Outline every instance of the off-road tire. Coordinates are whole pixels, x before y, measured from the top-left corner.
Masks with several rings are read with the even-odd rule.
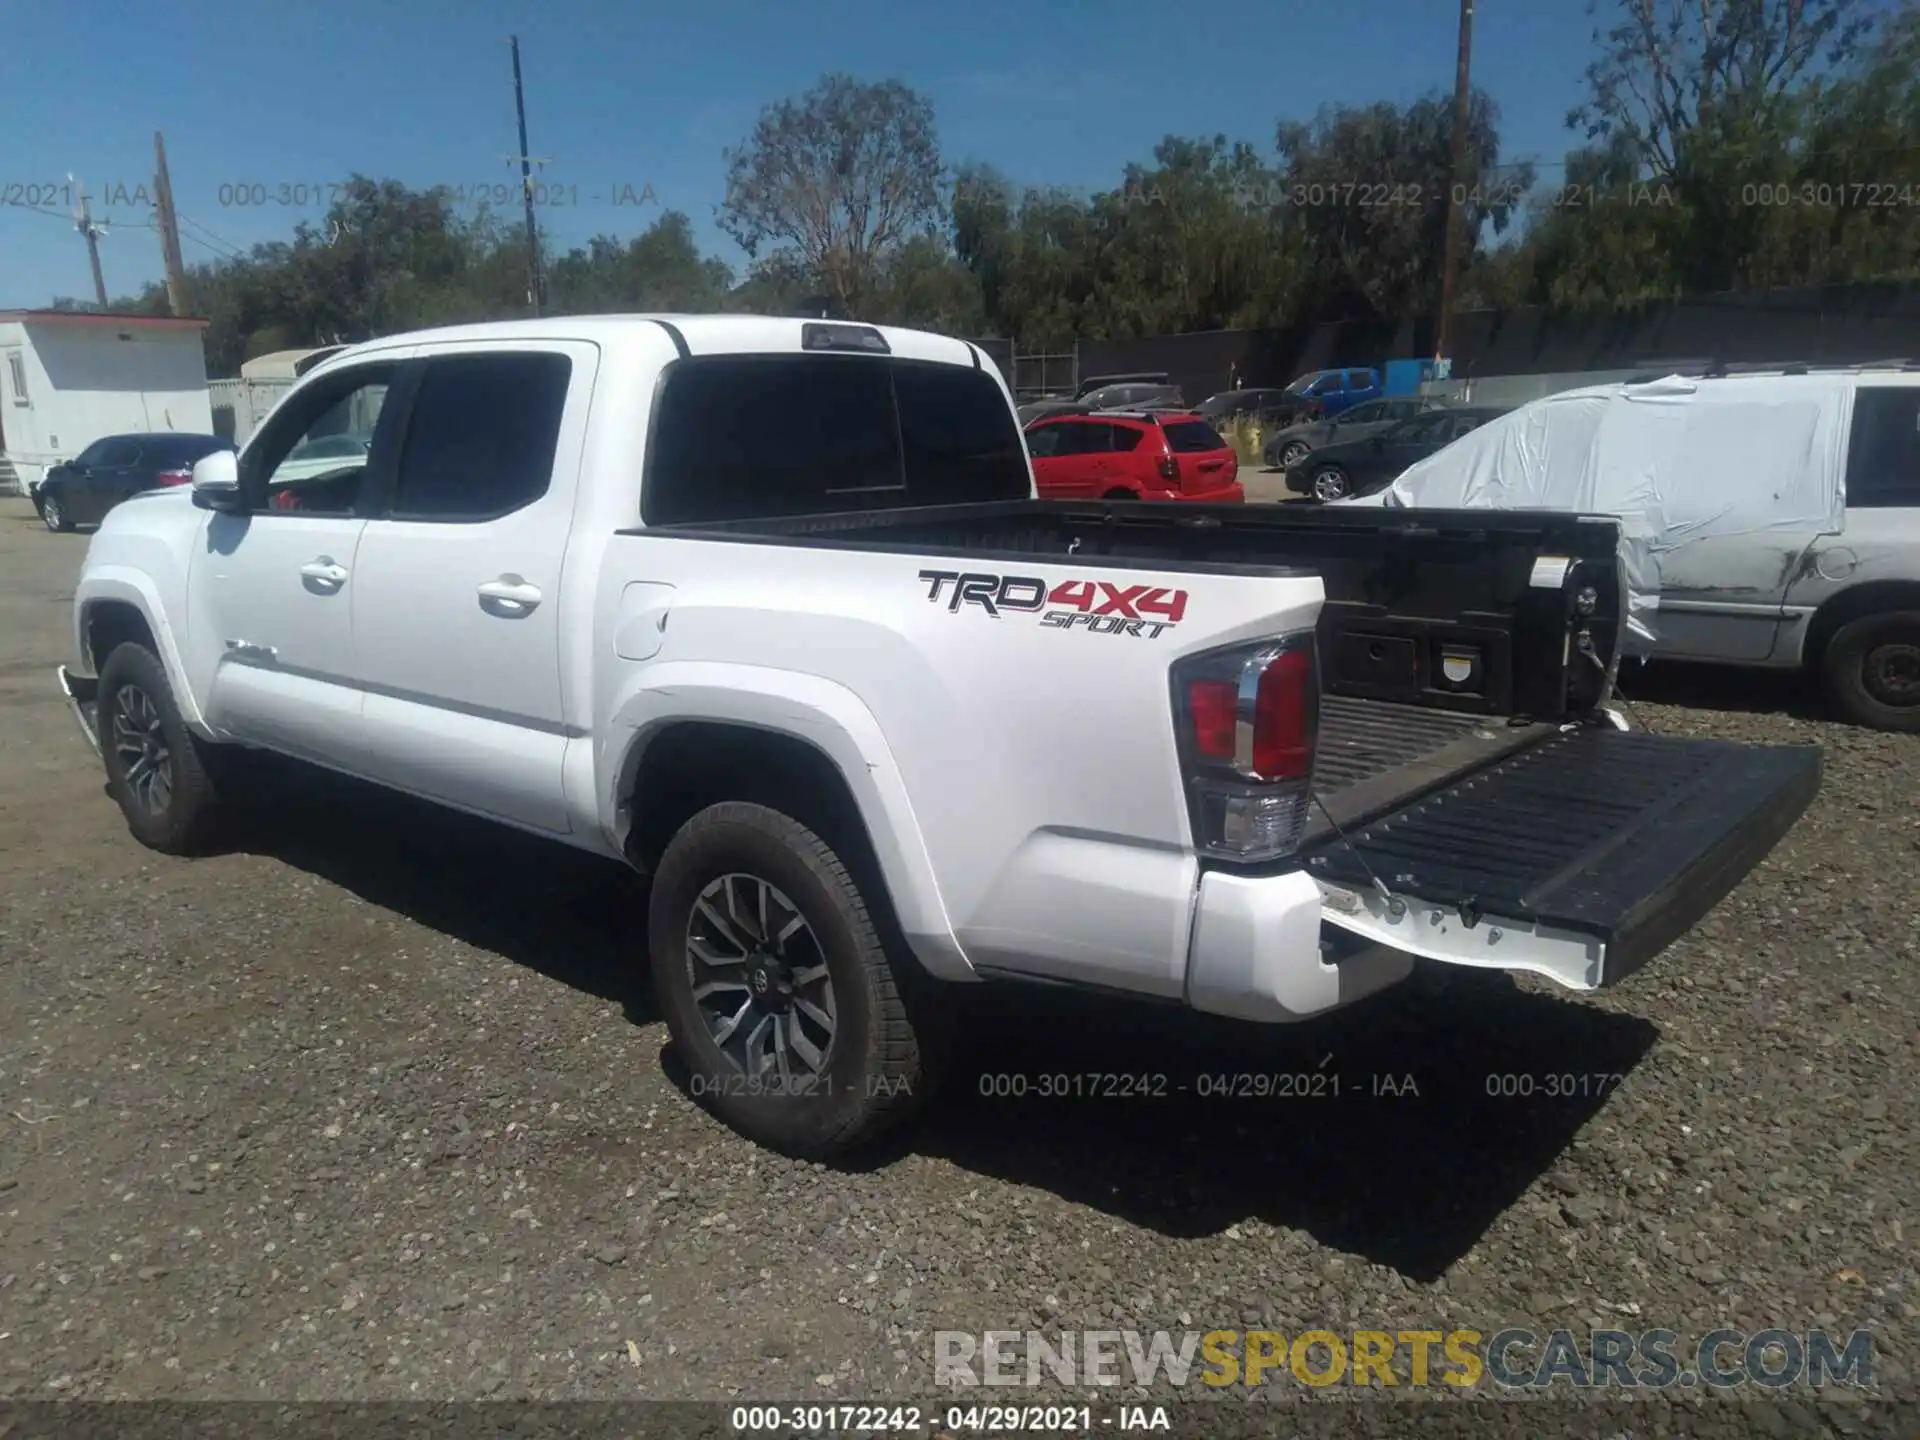
[[[654,871],[649,911],[649,951],[654,993],[697,1100],[742,1135],[783,1154],[820,1159],[865,1145],[907,1118],[925,1101],[934,1081],[934,1027],[921,1013],[928,983],[908,954],[889,955],[877,917],[844,861],[821,837],[798,820],[759,804],[730,801],[708,807],[691,818],[670,841]],[[750,1078],[720,1047],[695,995],[688,954],[688,930],[703,890],[725,874],[750,875],[788,896],[813,932],[833,990],[837,1027],[818,1079],[788,1084],[769,1077]]]
[[[101,668],[97,693],[96,726],[110,795],[120,807],[133,836],[149,848],[175,856],[202,852],[217,834],[221,813],[211,765],[211,747],[193,735],[182,720],[162,663],[152,651],[136,641],[117,645]],[[132,686],[148,698],[158,718],[158,735],[165,741],[170,777],[168,800],[157,809],[144,804],[128,780],[128,765],[116,743],[115,720],[122,692]]]

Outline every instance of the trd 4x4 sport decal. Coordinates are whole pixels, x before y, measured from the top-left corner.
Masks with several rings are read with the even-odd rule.
[[[1156,638],[1184,617],[1188,596],[1186,590],[1097,580],[1067,580],[1051,585],[1037,577],[922,570],[918,578],[929,583],[929,602],[945,601],[947,610],[956,613],[964,606],[978,606],[991,616],[1038,613],[1042,627]]]

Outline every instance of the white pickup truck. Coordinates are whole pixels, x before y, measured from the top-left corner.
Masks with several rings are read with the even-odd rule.
[[[116,508],[93,538],[75,591],[75,661],[59,673],[135,837],[181,854],[210,842],[233,746],[280,752],[627,862],[652,876],[646,942],[660,1008],[707,1104],[763,1144],[814,1156],[857,1144],[912,1109],[932,1081],[947,986],[1001,979],[1099,987],[1253,1020],[1297,1021],[1351,1002],[1407,976],[1416,959],[1541,974],[1577,991],[1615,983],[1686,930],[1770,851],[1818,790],[1820,752],[1627,733],[1605,705],[1622,604],[1616,521],[1556,514],[1039,502],[1007,387],[974,345],[915,331],[786,319],[634,316],[508,323],[396,336],[343,351],[300,380],[242,452],[201,460],[190,487]],[[332,436],[358,436],[334,469],[306,461]]]

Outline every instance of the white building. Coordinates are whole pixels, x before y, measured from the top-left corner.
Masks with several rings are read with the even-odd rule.
[[[167,431],[213,433],[203,345],[204,319],[35,310],[0,310],[0,468],[0,490],[35,487],[49,467],[73,457],[95,440],[107,435]]]

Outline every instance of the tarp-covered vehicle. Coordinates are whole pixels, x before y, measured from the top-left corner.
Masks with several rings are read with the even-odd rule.
[[[1779,668],[1808,666],[1851,718],[1883,728],[1920,731],[1920,370],[1862,370],[1834,373],[1758,374],[1594,386],[1536,400],[1406,469],[1380,496],[1383,505],[1425,508],[1545,509],[1617,515],[1622,522],[1628,620],[1627,654]]]

